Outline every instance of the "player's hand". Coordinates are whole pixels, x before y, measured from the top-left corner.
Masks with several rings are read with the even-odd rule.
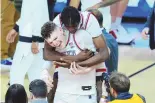
[[[74,62],[72,63],[71,64],[69,71],[71,73],[76,75],[81,74],[85,74],[91,71],[92,70],[94,69],[90,67],[82,67],[77,64]]]
[[[80,52],[80,53],[76,55],[76,62],[78,62],[86,60],[92,57],[93,55],[94,57],[94,52],[91,51],[87,49],[84,50]]]
[[[36,42],[32,42],[31,49],[31,50],[33,54],[37,54],[39,51],[39,44]]]
[[[69,68],[70,67],[70,63],[62,62],[55,61],[53,62],[55,66],[56,65],[62,67]]]
[[[41,78],[44,82],[45,82],[47,86],[48,92],[49,94],[49,92],[53,87],[53,83],[52,85],[53,79],[51,75],[50,75],[47,69],[45,69],[42,71]]]
[[[15,32],[17,31],[13,29],[12,30],[11,29],[7,35],[6,40],[8,43],[13,43],[18,33],[19,32]]]
[[[147,27],[146,27],[142,30],[141,34],[143,39],[148,39],[149,28]]]

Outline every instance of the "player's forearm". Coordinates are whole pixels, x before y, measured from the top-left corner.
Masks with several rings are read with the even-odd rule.
[[[52,61],[61,61],[61,57],[62,58],[65,60],[77,61],[76,60],[76,56],[67,56],[63,54],[56,51],[55,52],[55,48],[50,47],[45,41],[45,44],[43,56],[45,60]]]
[[[50,61],[62,61],[60,62],[64,61],[60,59],[63,58],[65,60],[75,61],[76,63],[77,60],[75,56],[67,56],[60,53],[56,51],[51,51],[53,52],[49,51],[51,52],[44,51],[44,59]]]
[[[43,56],[44,60],[53,61],[62,61],[60,59],[63,55],[58,52],[57,52],[53,50],[47,50],[45,47],[43,54]]]
[[[102,62],[106,62],[105,61],[109,56],[108,49],[103,48],[105,49],[100,49],[99,52],[100,53],[98,53],[94,56],[89,59],[82,62],[78,62],[79,65],[84,67],[87,66],[89,67],[92,66],[96,65]]]
[[[98,9],[99,8],[109,6],[119,1],[122,1],[120,0],[101,0],[103,1],[95,5]]]

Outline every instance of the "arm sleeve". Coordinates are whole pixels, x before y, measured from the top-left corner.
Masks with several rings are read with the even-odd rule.
[[[155,6],[155,2],[153,6],[153,7],[148,17],[147,16],[147,20],[144,27],[149,27],[149,26],[151,22],[151,17],[153,14],[153,13]]]
[[[86,25],[86,30],[90,33],[93,38],[96,37],[100,36],[102,33],[102,31],[98,22],[96,18],[91,14],[90,15],[87,26]]]
[[[19,32],[19,29],[20,19],[20,17],[14,26],[13,29],[17,31],[15,32]]]

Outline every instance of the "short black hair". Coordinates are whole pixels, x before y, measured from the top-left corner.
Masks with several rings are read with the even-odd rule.
[[[37,79],[33,81],[32,81],[29,86],[29,91],[37,98],[46,98],[47,94],[47,85],[46,84],[43,80]]]
[[[47,22],[42,26],[41,30],[41,34],[44,39],[45,39],[49,38],[51,33],[57,28],[57,25],[51,21],[48,22]]]
[[[99,10],[95,9],[91,9],[87,11],[90,12],[95,16],[98,21],[101,27],[103,24],[103,16],[101,12]]]
[[[5,97],[5,103],[28,103],[28,100],[26,92],[24,87],[20,84],[14,84],[10,86],[7,91]]]
[[[66,26],[77,26],[80,22],[80,14],[78,10],[74,7],[70,6],[66,7],[65,7],[62,12],[61,15],[60,19],[61,19],[62,24],[64,24]]]
[[[129,78],[125,75],[121,73],[113,72],[110,77],[110,86],[118,93],[129,92],[130,86],[130,82]]]

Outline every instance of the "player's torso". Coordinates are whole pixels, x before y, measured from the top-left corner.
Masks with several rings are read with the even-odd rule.
[[[58,67],[60,68],[57,68],[59,79],[58,83],[58,87],[57,90],[62,92],[76,94],[84,94],[82,95],[89,94],[94,94],[95,92],[95,83],[96,71],[95,69],[86,74],[76,75],[70,73],[68,69],[69,68]],[[84,43],[85,43],[81,35],[83,33],[81,32],[79,33],[73,34],[68,34],[71,35],[67,37],[69,37],[69,40],[67,44],[65,49],[55,49],[59,52],[63,53],[67,55],[76,55],[81,52],[81,49],[78,47],[84,48]],[[91,86],[91,90],[87,91],[82,90],[82,86]],[[89,35],[87,39],[90,38]],[[81,34],[79,35],[77,34]]]

